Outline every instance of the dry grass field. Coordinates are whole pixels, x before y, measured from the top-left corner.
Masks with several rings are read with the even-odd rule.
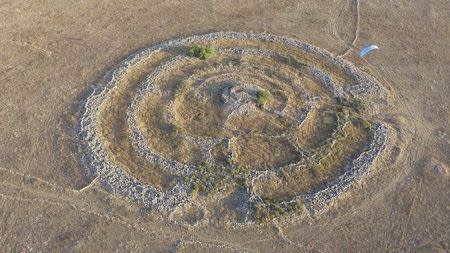
[[[446,1],[329,0],[309,1],[214,1],[188,0],[142,1],[81,0],[31,1],[14,0],[0,3],[0,213],[0,251],[5,252],[450,252],[450,246],[450,132],[449,128],[450,64],[450,3]],[[368,44],[376,44],[381,48],[360,58],[358,52]],[[203,55],[193,53],[195,48],[204,49]]]

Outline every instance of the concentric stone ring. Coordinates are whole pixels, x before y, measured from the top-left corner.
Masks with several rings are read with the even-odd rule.
[[[219,32],[172,40],[146,48],[128,57],[107,75],[105,79],[86,100],[79,135],[83,153],[82,161],[89,173],[96,177],[112,192],[164,213],[189,212],[189,208],[201,206],[200,219],[209,219],[212,213],[222,211],[226,218],[240,222],[269,220],[287,214],[306,212],[317,214],[324,210],[332,200],[369,172],[375,161],[386,147],[389,135],[389,126],[373,117],[384,95],[383,88],[376,80],[342,59],[326,51],[291,38],[266,34],[227,32]],[[189,49],[195,46],[213,46],[216,52],[211,59],[201,59],[188,55]]]

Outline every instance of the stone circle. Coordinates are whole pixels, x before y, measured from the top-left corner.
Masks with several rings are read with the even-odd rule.
[[[212,213],[220,213],[217,205],[225,206],[232,211],[224,211],[223,218],[242,223],[258,221],[266,221],[286,215],[305,213],[317,215],[326,210],[332,201],[345,192],[357,181],[367,175],[388,144],[391,131],[388,125],[373,116],[383,107],[379,102],[385,99],[384,89],[377,80],[344,60],[324,50],[291,38],[262,33],[218,32],[175,39],[143,49],[129,56],[110,72],[85,101],[79,131],[81,160],[89,176],[98,177],[102,185],[113,193],[124,197],[152,210],[164,213],[175,219],[200,221],[213,220]],[[188,56],[189,48],[197,45],[214,46],[217,51],[211,59],[204,60]],[[269,94],[266,102],[259,98],[264,93]]]

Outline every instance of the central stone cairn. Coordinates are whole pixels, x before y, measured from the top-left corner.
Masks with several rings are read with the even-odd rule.
[[[376,121],[373,116],[380,108],[379,101],[383,101],[384,91],[377,81],[341,59],[323,50],[290,38],[265,34],[222,32],[177,39],[153,46],[131,55],[109,74],[86,101],[80,128],[80,142],[83,153],[82,160],[92,177],[96,176],[111,191],[135,201],[153,210],[168,214],[170,218],[194,224],[203,221],[265,222],[281,216],[303,214],[316,215],[327,209],[331,201],[348,189],[351,185],[369,172],[376,159],[386,147],[389,134],[387,125]],[[204,53],[199,45],[208,47]],[[203,56],[196,58],[193,51]]]

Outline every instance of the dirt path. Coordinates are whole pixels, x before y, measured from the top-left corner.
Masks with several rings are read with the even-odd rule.
[[[333,39],[334,39],[347,46],[343,51],[337,53],[337,55],[342,57],[348,54],[349,51],[353,48],[357,49],[355,47],[355,43],[358,38],[359,28],[360,13],[359,8],[359,0],[341,0],[335,10],[331,15],[329,21],[329,33]],[[350,22],[346,23],[345,19],[349,19],[350,17]],[[341,34],[345,34],[345,38],[342,38]]]

